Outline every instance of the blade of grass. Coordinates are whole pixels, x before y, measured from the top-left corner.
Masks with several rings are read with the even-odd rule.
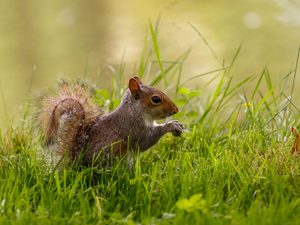
[[[158,30],[161,17],[161,13],[160,12],[156,22],[155,29],[155,35],[157,38],[158,34]]]
[[[289,102],[298,112],[299,113],[300,113],[299,109],[293,104],[291,100],[289,100],[289,99],[282,91],[282,95],[284,95],[284,96]],[[291,98],[292,98],[292,97],[291,96]]]
[[[217,89],[216,89],[212,98],[207,108],[204,113],[201,117],[199,121],[200,125],[201,123],[202,125],[205,120],[209,112],[210,111],[213,104],[216,100],[220,93],[226,73],[224,72],[222,77],[218,85]]]
[[[272,84],[271,79],[267,65],[266,66],[264,70],[265,71],[264,73],[268,89],[271,90],[272,88]],[[274,92],[272,92],[273,100],[275,99],[275,95]]]
[[[150,28],[152,37],[153,43],[157,58],[160,68],[162,77],[163,77],[166,88],[167,86],[167,82],[166,80],[164,71],[163,66],[161,60],[160,54],[157,42],[155,33],[152,26],[151,20],[149,19]]]
[[[242,45],[242,43],[241,43],[238,48],[230,65],[228,69],[227,74],[229,74],[234,64],[241,49]]]
[[[2,98],[3,104],[5,117],[8,115],[7,112],[6,106],[4,98],[3,87],[2,86],[1,77],[0,79],[0,83]]]
[[[263,71],[261,74],[258,82],[256,86],[252,95],[251,100],[253,101],[255,95],[258,89],[261,82],[263,76],[265,72],[265,67]]]
[[[178,76],[176,86],[175,99],[177,99],[177,95],[179,90],[179,85],[180,83],[182,70],[183,64],[186,59],[190,53],[191,52],[191,48],[189,48],[187,52],[185,54],[181,62],[179,72],[178,71]]]
[[[86,78],[88,70],[89,58],[90,53],[88,53],[86,58],[84,70],[83,77]]]
[[[252,75],[241,82],[227,93],[226,92],[226,97],[230,95],[230,94],[234,95],[238,93],[240,90],[244,90],[244,87],[249,84],[256,79],[258,75],[254,76],[255,75]]]
[[[238,91],[244,88],[245,87],[241,87],[244,84],[249,83],[248,81],[252,78],[252,80],[256,79],[251,76],[245,79],[245,80],[241,82],[235,87],[230,91],[227,94],[227,91],[231,82],[229,81],[226,85],[225,84],[226,88],[220,101],[214,113],[209,120],[210,121],[212,121],[214,117],[218,114],[220,110],[224,108],[229,101],[235,96]],[[226,97],[232,93],[234,91],[236,92],[234,93],[223,103],[223,101],[225,98]],[[238,89],[240,87],[242,88]],[[224,103],[223,104],[223,105],[220,104]]]
[[[269,113],[271,114],[271,110],[268,103],[265,101],[264,104]],[[259,91],[258,91],[262,99],[264,98],[263,94]]]
[[[283,108],[272,117],[259,129],[262,129],[264,127],[270,122],[278,115],[290,105],[290,103],[287,103]]]
[[[220,69],[219,69],[208,72],[194,76],[190,78],[185,81],[180,85],[179,89],[188,82],[199,77],[200,77],[211,74],[217,72],[224,70],[224,68]]]
[[[165,74],[167,74],[175,65],[180,64],[179,61],[183,58],[185,54],[182,54],[178,59],[172,62],[173,61],[169,61],[169,63],[173,63],[165,70]],[[161,74],[157,76],[154,80],[150,81],[151,82],[147,85],[151,86],[154,86],[160,82],[163,78],[162,74],[160,73]]]
[[[124,77],[125,65],[126,65],[125,60],[125,56],[126,48],[125,48],[122,56],[122,60],[121,62],[119,71],[116,82],[117,82],[116,89],[115,87],[116,94],[118,99],[121,99],[122,95],[121,97],[122,81],[122,77]]]
[[[33,70],[31,77],[31,78],[28,91],[26,103],[23,117],[22,127],[23,127],[25,123],[26,117],[28,114],[28,108],[30,104],[30,93],[33,81],[34,75],[35,75],[36,65],[34,65]]]
[[[28,91],[27,97],[27,101],[28,101],[31,89],[33,81],[34,75],[35,75],[36,65],[34,65],[33,70],[31,77],[31,78]]]
[[[145,70],[146,69],[146,65],[147,61],[144,61],[146,56],[147,42],[148,34],[148,30],[146,30],[146,34],[144,40],[143,48],[142,52],[141,61],[138,73],[138,75],[141,79],[142,78]]]
[[[95,77],[99,78],[97,80],[97,88],[99,88],[100,81],[104,72],[104,67],[102,70],[101,67],[99,67],[97,71],[97,76]]]
[[[272,95],[272,93],[277,86],[278,84],[274,86],[265,96],[260,102],[258,106],[255,108],[254,113],[255,114],[259,111],[261,107],[269,96],[271,93]]]
[[[295,82],[297,70],[299,60],[300,48],[300,44],[299,46],[297,56],[296,62],[294,75],[293,80],[291,94],[291,101],[292,99],[294,88]]]
[[[217,56],[213,49],[212,48],[208,43],[202,34],[197,30],[195,26],[193,26],[188,20],[187,22],[198,34],[202,39],[205,44],[210,48],[212,54],[217,60],[220,64],[222,67],[223,65],[223,64]]]

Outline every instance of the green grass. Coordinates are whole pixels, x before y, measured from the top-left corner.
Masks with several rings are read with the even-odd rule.
[[[7,117],[8,127],[0,136],[0,224],[161,224],[300,224],[300,198],[299,154],[290,154],[295,138],[291,132],[291,127],[297,127],[299,123],[299,113],[294,103],[289,101],[294,90],[296,69],[287,73],[278,84],[272,84],[267,66],[260,74],[246,78],[238,84],[233,84],[234,76],[230,72],[240,48],[229,66],[223,65],[213,71],[197,75],[188,80],[184,80],[181,71],[189,51],[183,54],[175,61],[164,61],[160,57],[157,41],[158,35],[158,22],[155,28],[150,25],[150,31],[153,42],[153,47],[147,47],[146,37],[140,63],[136,67],[134,73],[139,75],[144,81],[168,93],[180,107],[180,112],[175,117],[187,127],[181,139],[167,135],[152,149],[135,160],[130,171],[127,166],[120,164],[108,169],[71,167],[58,173],[53,164],[49,164],[44,156],[39,136],[34,131],[27,106],[22,122],[15,125]],[[124,62],[119,69],[111,70],[112,84],[110,95],[107,91],[98,91],[96,98],[104,98],[105,102],[97,99],[111,110],[117,106],[127,82],[124,76]],[[187,89],[186,84],[192,80],[202,76],[211,76],[211,82],[218,79],[219,83],[213,91],[207,91],[207,83],[199,90]],[[244,90],[251,82],[256,84],[253,92],[245,96]],[[263,96],[260,87],[265,80],[268,90]],[[152,66],[158,63],[159,71],[152,71],[157,68]],[[293,86],[292,91],[287,88],[291,82]],[[279,89],[283,92],[276,95]],[[26,105],[30,105],[30,97]],[[156,74],[152,79],[151,75]]]

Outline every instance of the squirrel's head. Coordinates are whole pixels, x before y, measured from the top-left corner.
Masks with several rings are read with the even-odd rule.
[[[141,80],[138,76],[135,76],[129,80],[129,89],[131,93],[132,102],[133,101],[134,101],[138,102],[140,107],[141,107],[143,113],[144,113],[153,120],[158,120],[163,119],[177,113],[178,112],[178,108],[176,106],[170,99],[167,95],[160,91],[156,89],[143,84]]]

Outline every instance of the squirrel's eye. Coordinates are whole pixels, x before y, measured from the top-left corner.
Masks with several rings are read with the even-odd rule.
[[[156,96],[153,96],[152,99],[153,102],[156,103],[160,103],[161,101],[160,97]]]

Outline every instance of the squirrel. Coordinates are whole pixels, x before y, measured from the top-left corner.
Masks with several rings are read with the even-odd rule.
[[[49,148],[53,149],[58,158],[66,157],[68,163],[76,161],[79,157],[83,150],[84,155],[82,164],[85,166],[95,165],[104,167],[116,161],[118,157],[132,156],[135,151],[144,152],[157,143],[164,134],[170,132],[176,137],[181,137],[184,126],[177,121],[170,121],[163,124],[156,124],[155,121],[164,119],[177,113],[178,109],[166,94],[152,87],[143,84],[141,80],[137,75],[129,80],[128,90],[124,94],[118,107],[113,111],[107,114],[103,114],[103,110],[92,101],[93,92],[84,81],[79,81],[73,84],[65,79],[60,79],[58,83],[58,96],[53,96],[43,95],[41,100],[40,109],[37,113],[37,124],[44,138],[45,143]]]

